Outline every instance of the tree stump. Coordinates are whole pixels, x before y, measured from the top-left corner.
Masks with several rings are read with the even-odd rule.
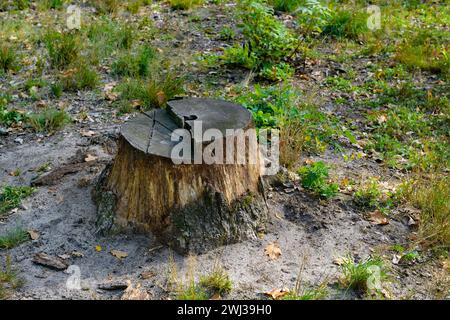
[[[260,172],[259,157],[254,163],[249,163],[250,149],[245,148],[246,163],[236,161],[236,154],[232,163],[195,164],[189,163],[175,164],[172,150],[180,141],[172,141],[171,137],[176,129],[184,128],[192,132],[195,122],[202,121],[204,133],[207,129],[216,128],[223,134],[224,149],[227,141],[236,146],[236,136],[228,134],[227,129],[249,129],[253,127],[252,116],[245,108],[225,101],[195,98],[168,101],[167,108],[150,111],[137,116],[122,126],[118,144],[118,151],[113,163],[107,166],[100,176],[93,191],[93,195],[98,207],[97,227],[100,234],[125,227],[141,232],[151,232],[163,243],[167,244],[180,253],[194,252],[200,253],[219,246],[257,237],[258,233],[264,231],[267,212]],[[192,149],[199,146],[203,150],[216,139],[206,139],[193,133]],[[194,156],[182,152],[178,160],[187,159],[193,160]],[[228,149],[223,151],[225,158]]]

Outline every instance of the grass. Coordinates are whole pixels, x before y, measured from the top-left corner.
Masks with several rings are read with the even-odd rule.
[[[15,290],[23,285],[23,280],[19,278],[16,271],[12,268],[10,256],[7,256],[5,260],[4,266],[1,266],[0,271],[0,300],[7,299],[10,295],[12,290]]]
[[[55,68],[61,70],[73,63],[78,59],[80,53],[81,47],[81,41],[78,35],[74,33],[66,32],[62,33],[54,31],[50,31],[44,35],[43,41],[46,47],[51,65]]]
[[[4,186],[0,192],[0,216],[17,207],[20,205],[22,200],[29,196],[34,192],[34,188],[29,187],[25,186],[16,187],[12,186]]]
[[[149,78],[145,79],[129,79],[118,86],[118,89],[122,102],[138,101],[138,102],[142,109],[147,110],[153,108],[159,108],[164,106],[168,100],[172,99],[175,96],[184,92],[183,85],[183,79],[177,76],[172,71],[167,73],[153,75]]]
[[[95,69],[91,67],[88,63],[84,62],[78,62],[73,68],[66,71],[61,74],[60,79],[60,85],[64,90],[71,91],[94,89],[98,85],[99,79],[98,75]],[[59,93],[56,91],[57,95]]]
[[[20,122],[25,120],[25,115],[22,113],[16,110],[9,110],[5,107],[0,104],[0,124],[3,125],[10,126],[14,124],[20,123]]]
[[[449,217],[450,207],[450,199],[449,195],[450,185],[448,178],[444,176],[440,177],[435,174],[428,178],[418,178],[404,184],[399,190],[398,195],[402,201],[410,204],[420,210],[419,235],[419,239],[426,247],[435,247],[437,246],[449,249],[450,245],[450,221]]]
[[[382,192],[380,188],[378,180],[372,178],[364,184],[354,193],[353,197],[356,204],[361,207],[368,208],[377,208],[381,200]]]
[[[28,122],[35,132],[43,132],[52,133],[63,128],[66,124],[70,122],[70,118],[68,114],[63,110],[59,110],[55,108],[48,108],[43,111],[36,113],[31,113],[28,117]]]
[[[29,235],[27,231],[19,227],[16,228],[9,231],[5,234],[4,235],[0,235],[0,249],[6,250],[11,249],[29,240]]]
[[[329,174],[329,167],[323,161],[319,161],[303,167],[298,170],[298,174],[300,175],[301,179],[302,186],[307,189],[324,198],[330,198],[336,195],[338,191],[338,185],[334,183],[330,183],[328,180]]]
[[[416,69],[433,72],[433,73],[448,74],[450,71],[450,46],[444,44],[443,34],[432,30],[425,30],[427,29],[417,31],[413,34],[405,37],[397,49],[395,59],[401,63],[412,69]],[[447,40],[450,35],[449,31],[446,34]]]
[[[155,53],[153,49],[149,46],[145,44],[136,54],[132,54],[128,52],[122,55],[112,64],[111,68],[113,74],[118,76],[135,77],[146,77],[150,75],[151,69],[151,63],[155,57]]]
[[[16,51],[12,46],[5,43],[1,43],[0,46],[0,75],[5,74],[11,71],[17,71],[21,68],[19,68],[19,64],[17,58],[18,53]]]
[[[120,0],[94,0],[90,2],[92,2],[92,6],[96,9],[98,13],[103,14],[113,14],[117,13],[120,7]]]
[[[215,294],[219,294],[221,296],[230,292],[232,289],[233,284],[229,277],[228,273],[224,269],[217,264],[213,269],[211,273],[200,277],[200,281],[199,284],[204,288]]]
[[[345,288],[354,290],[356,293],[361,294],[375,293],[381,289],[381,283],[388,278],[387,277],[382,260],[378,258],[370,258],[364,261],[357,263],[351,257],[345,258],[341,267],[342,276],[340,280],[341,285]]]
[[[305,3],[305,1],[303,0],[270,0],[269,3],[273,6],[276,11],[280,11],[289,13],[294,11],[295,10],[301,5]]]
[[[186,10],[191,9],[202,4],[203,2],[203,0],[168,0],[169,3],[171,7],[172,8],[176,10]]]
[[[331,17],[330,17],[325,25],[322,30],[322,34],[338,38],[346,38],[354,40],[359,40],[365,34],[369,31],[367,24],[368,14],[362,11],[356,10],[336,9],[338,10],[332,11]]]

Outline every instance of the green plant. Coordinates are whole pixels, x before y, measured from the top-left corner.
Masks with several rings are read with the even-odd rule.
[[[287,63],[283,62],[281,62],[277,64],[269,64],[263,65],[259,74],[261,77],[271,81],[284,81],[288,79],[294,75],[295,71],[292,66]]]
[[[66,124],[70,122],[70,118],[68,114],[63,110],[59,110],[55,108],[48,108],[43,111],[38,113],[31,113],[28,117],[28,122],[35,131],[40,132],[47,132],[52,133],[58,130],[63,128]]]
[[[420,178],[404,183],[400,188],[396,196],[400,201],[408,203],[419,209],[420,209],[420,218],[419,231],[420,239],[425,245],[432,246],[437,246],[450,247],[450,222],[449,218],[450,206],[450,200],[448,192],[450,185],[449,180],[445,177],[441,177],[433,175],[429,178]]]
[[[43,0],[39,2],[40,7],[47,10],[50,9],[61,9],[65,3],[65,0]]]
[[[59,82],[55,82],[57,83],[52,83],[50,86],[50,91],[54,98],[60,98],[62,95],[64,89],[62,84]]]
[[[50,60],[52,66],[58,69],[63,69],[78,59],[81,46],[79,37],[74,33],[61,33],[54,31],[50,31],[44,36],[43,40],[47,49]]]
[[[304,0],[302,4],[298,8],[297,20],[299,25],[307,36],[312,32],[316,32],[320,33],[324,30],[321,29],[326,25],[328,20],[331,16],[331,11],[326,5],[322,5],[319,0]]]
[[[319,161],[303,167],[298,170],[298,174],[299,174],[301,178],[301,182],[303,187],[316,193],[322,197],[326,198],[330,198],[336,195],[338,191],[338,185],[334,183],[328,183],[329,171],[329,167],[323,161]]]
[[[184,92],[183,85],[184,79],[170,71],[169,72],[152,74],[150,78],[146,79],[129,79],[118,86],[117,90],[120,92],[121,101],[138,101],[141,107],[145,110],[152,108],[159,108],[164,106],[167,101]]]
[[[373,178],[364,184],[354,193],[353,197],[356,204],[362,207],[370,208],[374,208],[378,207],[381,201],[382,193],[379,185],[379,181]]]
[[[304,0],[270,0],[269,3],[273,6],[275,10],[289,13],[294,11],[295,10],[302,4],[303,4]]]
[[[19,187],[9,186],[4,186],[0,192],[0,215],[4,214],[20,205],[23,199],[29,196],[33,193],[35,189],[30,187],[23,186]]]
[[[199,286],[193,281],[191,281],[187,286],[182,288],[178,293],[176,297],[177,300],[206,300],[210,299],[208,294],[203,287]]]
[[[210,274],[200,277],[200,281],[199,284],[206,289],[214,293],[216,293],[222,296],[227,293],[229,293],[232,289],[232,282],[229,277],[228,273],[221,267],[218,265],[216,265]]]
[[[235,38],[236,36],[236,34],[234,30],[229,26],[225,26],[220,30],[219,34],[219,38],[222,40],[231,40]]]
[[[340,280],[341,285],[345,288],[353,290],[360,294],[376,293],[377,291],[381,290],[381,283],[388,278],[384,267],[383,262],[380,258],[370,258],[357,264],[352,257],[348,257],[343,260],[341,267],[342,276]]]
[[[19,227],[16,228],[9,231],[5,234],[4,235],[0,235],[0,249],[4,249],[5,250],[13,248],[29,240],[29,235],[27,231]]]
[[[120,6],[120,1],[118,0],[92,0],[92,4],[99,14],[113,14],[117,12]]]
[[[322,34],[340,38],[347,38],[357,40],[361,38],[365,34],[369,31],[367,24],[368,14],[365,12],[351,10],[339,9],[338,10],[332,11],[331,15],[328,19],[327,23],[323,27]]]
[[[0,269],[0,300],[8,298],[10,293],[11,289],[17,289],[23,285],[23,280],[18,277],[16,271],[12,269],[10,256],[8,255],[5,260],[4,266],[2,265]]]
[[[403,41],[399,45],[396,52],[395,59],[401,63],[412,69],[419,69],[436,73],[448,74],[450,71],[450,55],[449,46],[444,45],[445,41],[442,37],[442,33],[437,32],[433,30],[426,30],[415,31],[415,33],[409,36],[405,36]],[[450,36],[447,31],[446,37]]]
[[[172,8],[176,10],[187,10],[199,5],[203,4],[203,0],[168,0],[169,3]]]
[[[16,110],[7,110],[6,107],[5,107],[0,104],[0,124],[5,125],[9,127],[13,124],[18,123],[25,120],[26,116],[22,113]]]
[[[224,64],[238,65],[246,68],[259,70],[265,67],[266,71],[260,75],[267,75],[273,78],[274,72],[269,72],[275,65],[278,72],[282,71],[286,74],[292,73],[291,68],[288,71],[286,67],[280,64],[283,62],[288,63],[298,48],[299,42],[290,30],[273,15],[273,9],[263,2],[255,0],[246,0],[239,4],[241,12],[240,17],[242,21],[241,28],[246,43],[242,46],[237,44],[224,50],[223,56],[219,58]],[[275,77],[278,81],[279,77]]]
[[[96,87],[98,83],[98,75],[95,69],[94,69],[84,62],[78,62],[73,68],[66,71],[60,76],[60,80],[62,88],[69,91],[83,90],[88,89],[92,89]]]
[[[6,73],[10,71],[17,71],[20,69],[19,66],[17,59],[17,53],[12,46],[8,45],[5,43],[1,43],[0,46],[0,76],[2,73]]]
[[[151,62],[155,59],[155,54],[154,50],[150,47],[146,45],[142,47],[140,51],[136,54],[127,53],[119,57],[117,61],[112,64],[112,73],[116,75],[122,76],[135,77],[145,77],[150,74]]]
[[[328,295],[328,291],[326,286],[326,282],[317,288],[310,288],[306,287],[306,288],[297,287],[293,290],[289,291],[284,297],[283,295],[283,300],[319,300],[323,299]]]

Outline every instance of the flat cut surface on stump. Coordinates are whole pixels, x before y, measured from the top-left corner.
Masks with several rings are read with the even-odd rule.
[[[170,158],[172,147],[179,142],[171,142],[171,133],[181,126],[189,130],[194,118],[204,121],[203,129],[216,128],[224,131],[228,129],[245,129],[253,127],[251,115],[244,107],[227,102],[207,99],[192,98],[180,100],[170,101],[168,110],[156,110],[139,115],[122,126],[118,152],[113,164],[107,167],[100,177],[94,192],[94,198],[97,202],[99,211],[98,224],[99,228],[108,229],[114,226],[131,226],[136,230],[153,233],[163,242],[183,253],[189,251],[202,252],[219,246],[255,237],[263,230],[267,215],[267,209],[264,199],[259,163],[233,164],[174,164]]]

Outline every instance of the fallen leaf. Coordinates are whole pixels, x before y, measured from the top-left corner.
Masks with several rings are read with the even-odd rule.
[[[369,215],[369,222],[370,220],[373,224],[380,225],[385,225],[389,224],[389,221],[386,216],[382,214],[379,210],[378,210],[371,212]]]
[[[117,258],[120,259],[126,258],[128,255],[129,254],[123,251],[117,250],[111,250],[111,252],[110,253]]]
[[[80,130],[80,132],[81,136],[86,137],[91,137],[95,135],[96,133],[94,131],[90,130]]]
[[[145,271],[141,273],[140,276],[143,280],[146,280],[154,277],[155,275],[156,277],[156,273],[152,271]]]
[[[96,157],[92,155],[88,154],[85,158],[85,160],[84,158],[85,162],[89,162],[97,160],[98,157]]]
[[[148,300],[150,299],[150,295],[148,294],[146,290],[141,289],[141,285],[139,282],[136,286],[130,285],[128,287],[125,291],[121,298],[121,300]]]
[[[275,289],[268,291],[264,293],[265,295],[270,297],[275,300],[277,300],[281,298],[289,293],[289,290],[286,288],[282,289]]]
[[[40,236],[38,232],[34,230],[29,230],[27,231],[29,235],[32,240],[37,240]]]
[[[102,247],[99,245],[98,244],[95,248],[96,251],[98,252],[102,251]]]
[[[210,299],[211,300],[221,300],[222,298],[219,293],[215,293]]]
[[[274,260],[278,259],[281,254],[281,250],[278,244],[279,243],[274,242],[272,243],[270,243],[264,250],[265,254],[272,260]]]
[[[71,254],[72,256],[77,257],[84,257],[84,254],[81,252],[77,251],[73,251]]]
[[[337,257],[333,260],[333,264],[340,266],[344,264],[349,262],[349,258],[341,257]]]

